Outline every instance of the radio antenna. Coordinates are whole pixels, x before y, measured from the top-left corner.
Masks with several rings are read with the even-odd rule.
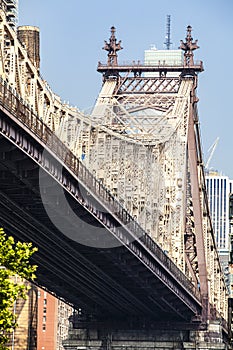
[[[170,17],[172,16],[168,15],[167,16],[166,32],[165,42],[164,43],[166,47],[167,50],[169,50],[171,45],[172,45],[171,38],[171,19]]]

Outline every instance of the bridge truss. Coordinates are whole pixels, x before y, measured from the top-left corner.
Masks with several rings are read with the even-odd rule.
[[[227,320],[227,293],[216,246],[207,202],[200,137],[196,90],[197,84],[197,73],[203,70],[202,63],[194,63],[193,56],[194,44],[191,37],[191,30],[188,26],[186,42],[181,45],[185,52],[185,58],[183,66],[146,66],[135,64],[128,66],[118,66],[116,51],[120,49],[120,45],[116,43],[113,28],[110,42],[105,48],[109,53],[108,65],[99,63],[98,70],[104,77],[104,82],[95,106],[88,116],[78,110],[63,103],[59,97],[52,92],[47,82],[40,76],[39,69],[29,56],[25,46],[17,37],[17,32],[9,25],[4,11],[0,9],[0,73],[6,88],[53,131],[81,162],[110,192],[191,281],[202,300],[202,316],[204,321],[218,317]]]

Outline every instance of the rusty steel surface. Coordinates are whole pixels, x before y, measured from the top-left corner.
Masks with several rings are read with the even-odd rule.
[[[114,26],[112,26],[111,29],[111,35],[109,39],[109,43],[108,44],[106,40],[103,49],[106,50],[108,53],[108,65],[111,66],[111,65],[116,66],[118,65],[117,58],[117,51],[118,51],[122,49],[121,45],[121,41],[117,42],[115,35],[115,31],[116,31]]]
[[[172,304],[168,297],[161,300],[161,306],[165,303],[163,307],[165,311],[169,307],[169,317],[171,317],[171,313],[177,314],[177,317],[184,318],[188,321],[191,316],[199,312],[201,306],[198,293],[192,284],[163,251],[140,226],[113,196],[109,192],[90,172],[51,131],[40,119],[11,92],[7,85],[1,82],[0,87],[0,98],[2,109],[5,113],[5,118],[2,114],[0,124],[1,134],[18,147],[22,149],[24,153],[30,155],[30,158],[34,158],[35,162],[50,173],[61,183],[63,187],[75,197],[83,207],[95,217],[115,237],[121,241],[122,247],[126,247],[133,257],[137,257],[136,261],[147,271],[151,274],[151,282],[153,281],[152,274],[168,289],[169,293],[174,294]],[[75,181],[56,170],[56,159],[62,162],[68,173],[72,174],[87,190],[89,194],[88,197],[83,198],[78,187],[76,188]],[[10,206],[14,204],[11,197],[5,197],[9,191],[3,187],[1,190],[2,206],[7,199]],[[93,196],[97,198],[104,207],[109,209],[106,213],[97,209],[92,198]],[[150,307],[140,304],[140,300],[134,300],[137,304],[137,308],[141,308],[141,312],[149,315]],[[31,137],[38,142],[39,146],[30,143]],[[47,148],[49,154],[42,152],[41,145]],[[31,217],[30,222],[35,225],[35,218]],[[180,312],[181,308],[187,309],[187,313]],[[130,298],[132,302],[134,296],[132,289]],[[130,306],[126,306],[127,313],[130,314]],[[5,149],[6,145],[1,138],[1,143]],[[16,212],[23,209],[15,206]],[[5,218],[4,214],[1,211],[1,219]],[[5,164],[3,156],[0,163]],[[27,206],[31,206],[30,201],[27,200]],[[55,157],[55,162],[51,158],[50,154]],[[119,292],[123,287],[118,284]],[[147,292],[142,290],[140,296]],[[82,291],[82,282],[80,281],[80,288]],[[123,293],[127,298],[126,289]],[[149,297],[147,304],[152,302]],[[39,204],[38,199],[35,193],[35,198]],[[113,224],[117,219],[118,225]],[[126,268],[125,262],[121,267]],[[52,284],[57,288],[55,283],[52,280]],[[145,303],[147,296],[143,297]],[[128,239],[130,234],[133,239]],[[23,222],[23,216],[29,214],[25,213],[22,217]],[[113,281],[108,282],[114,285]],[[82,295],[79,300],[82,302]],[[29,179],[27,175],[27,185]],[[177,300],[175,303],[174,295]],[[41,224],[38,223],[38,229]],[[9,157],[8,168],[10,163]],[[51,229],[47,226],[47,230]],[[162,313],[159,312],[161,318]],[[13,125],[16,123],[17,127]]]
[[[198,44],[197,46],[197,41],[196,39],[194,43],[192,40],[193,40],[191,33],[192,31],[192,27],[188,25],[187,30],[186,40],[184,43],[182,39],[181,42],[180,49],[184,50],[185,64],[185,66],[192,66],[194,65],[193,54],[194,56],[193,51],[199,48]]]
[[[184,63],[177,65],[146,65],[136,62],[119,66],[117,52],[122,49],[121,42],[116,40],[114,27],[111,28],[111,36],[109,42],[105,42],[104,48],[108,53],[108,60],[106,64],[99,63],[97,70],[103,74],[103,85],[94,107],[87,115],[62,102],[40,75],[7,19],[4,9],[0,9],[0,40],[2,47],[0,54],[1,94],[2,111],[10,118],[28,135],[43,147],[52,152],[57,161],[62,163],[69,174],[78,179],[86,189],[106,207],[112,219],[129,225],[130,234],[143,235],[145,242],[140,239],[139,247],[124,240],[118,228],[114,228],[113,234],[125,244],[134,257],[143,253],[143,266],[147,266],[147,276],[156,275],[167,270],[161,278],[170,290],[174,287],[174,294],[183,300],[183,307],[190,302],[189,295],[193,301],[200,294],[202,301],[202,323],[221,319],[224,325],[227,318],[227,292],[216,246],[209,212],[201,154],[200,129],[198,117],[196,89],[198,73],[203,71],[203,63],[194,61],[193,53],[198,47],[191,35],[191,27],[187,26],[187,34],[185,42],[181,41],[181,48],[184,52]],[[109,224],[108,216],[96,213],[92,201],[87,200],[82,207],[81,201],[79,207],[83,215],[88,211],[88,218],[105,226]],[[2,122],[3,136],[10,142],[15,142],[16,147],[22,147],[20,133],[10,123],[6,125],[3,117]],[[61,185],[65,187],[71,197],[74,186],[68,175],[62,178],[51,162],[47,161],[48,171],[62,180]],[[130,258],[119,260],[112,254],[112,264],[118,264],[130,276]],[[31,160],[38,152],[32,146],[25,150]],[[101,261],[98,255],[98,261],[106,270],[109,263],[108,259]],[[153,256],[157,256],[161,264],[161,272],[158,271]],[[145,281],[134,275],[130,282],[141,281],[140,289]],[[175,278],[175,284],[169,286],[172,280],[168,275]],[[17,186],[21,185],[20,179],[15,179]],[[155,305],[157,301],[152,298],[151,305]],[[12,140],[14,132],[18,140]],[[159,281],[154,286],[160,288]],[[122,293],[118,300],[120,306]],[[92,292],[85,289],[89,296]],[[112,227],[105,228],[110,232]]]

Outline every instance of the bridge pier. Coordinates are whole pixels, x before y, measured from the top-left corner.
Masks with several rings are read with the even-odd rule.
[[[64,349],[67,350],[146,350],[217,350],[227,350],[232,349],[223,339],[221,324],[215,322],[208,325],[208,330],[203,331],[177,330],[172,330],[171,328],[156,330],[155,329],[151,330],[116,330],[78,329],[70,328],[68,339],[63,342]]]

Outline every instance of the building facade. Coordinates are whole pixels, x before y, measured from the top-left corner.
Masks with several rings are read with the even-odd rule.
[[[38,288],[38,312],[37,335],[37,350],[64,350],[62,343],[68,336],[69,322],[69,318],[73,312],[73,308],[69,305],[62,301],[58,299],[44,290]]]
[[[37,297],[37,288],[32,283],[27,293],[27,299],[20,298],[15,301],[13,311],[16,316],[17,326],[11,334],[9,334],[9,342],[7,345],[10,350],[37,350]],[[20,277],[14,275],[14,282],[18,283],[22,281]],[[25,282],[25,284],[29,285],[29,282]]]
[[[168,49],[164,50],[159,50],[154,46],[152,46],[151,49],[145,50],[144,53],[144,64],[150,66],[182,66],[184,58],[183,59],[183,54],[182,50],[172,50]],[[145,73],[144,72],[145,76],[150,77],[158,75],[158,73]],[[174,76],[175,73],[169,73],[168,71],[167,76],[172,75]],[[178,77],[179,73],[177,73]]]
[[[206,175],[206,179],[207,193],[209,201],[209,205],[213,228],[215,236],[216,242],[219,252],[220,259],[223,271],[225,276],[225,280],[229,295],[233,295],[233,266],[231,262],[231,244],[232,228],[231,223],[229,217],[230,213],[230,209],[229,202],[230,195],[233,191],[233,180],[230,180],[228,176],[221,175],[216,171],[208,171]]]
[[[216,240],[216,243],[221,257],[228,262],[228,258],[230,245],[229,238],[230,233],[229,212],[229,196],[233,189],[233,180],[230,180],[228,176],[221,175],[217,172],[211,171],[207,173],[206,178],[207,194],[208,194],[210,213],[212,218],[212,222]]]
[[[0,9],[1,7],[4,11],[6,13],[8,22],[15,31],[17,26],[18,20],[18,0],[0,0]]]
[[[145,65],[156,65],[175,66],[179,66],[183,64],[183,52],[181,49],[175,50],[159,50],[154,46],[153,45],[150,49],[146,50],[144,55]]]
[[[16,301],[14,307],[14,312],[17,318],[17,327],[9,336],[9,342],[7,345],[10,350],[64,350],[62,343],[68,337],[69,323],[69,318],[73,312],[73,307],[58,299],[53,295],[34,285],[35,284],[30,284],[30,290],[29,288],[27,299],[23,299],[21,298]],[[19,277],[15,276],[16,284]]]

